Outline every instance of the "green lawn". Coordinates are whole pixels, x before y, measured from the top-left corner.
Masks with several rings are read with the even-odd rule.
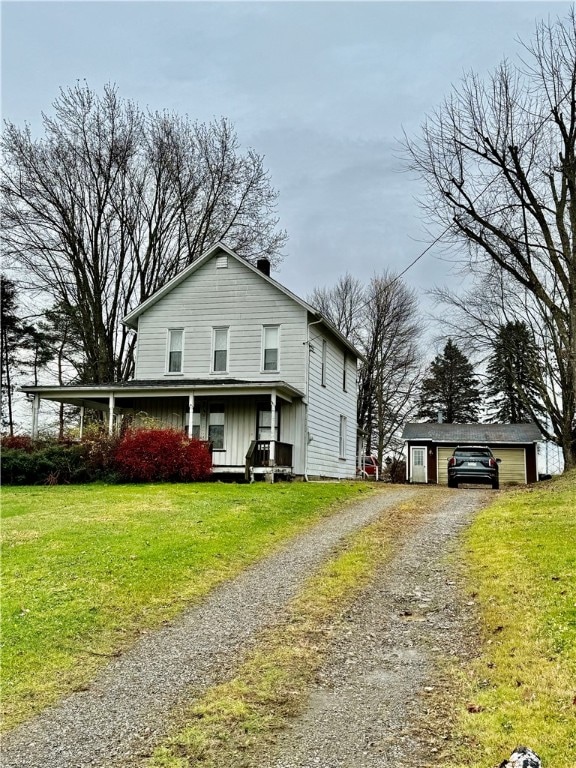
[[[484,631],[480,655],[464,672],[461,684],[460,718],[458,740],[460,747],[450,764],[475,768],[498,764],[518,744],[528,745],[540,755],[544,765],[556,768],[575,768],[576,753],[576,475],[574,471],[555,481],[505,494],[494,504],[482,511],[476,519],[466,539],[466,556],[470,591],[479,603]]]
[[[361,484],[293,484],[267,485],[199,484],[179,485],[27,487],[3,489],[2,633],[3,637],[2,672],[4,723],[8,727],[36,712],[65,693],[85,686],[103,660],[129,646],[141,630],[157,626],[273,548],[278,542],[328,513],[334,504],[370,491],[370,486]]]

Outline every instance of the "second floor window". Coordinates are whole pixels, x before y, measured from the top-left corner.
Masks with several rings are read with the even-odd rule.
[[[213,364],[212,368],[213,372],[227,372],[228,368],[228,328],[213,328]]]
[[[279,371],[279,326],[264,326],[263,331],[263,345],[262,368],[265,371]]]
[[[321,362],[321,386],[325,387],[326,385],[327,356],[327,343],[325,339],[322,339]]]
[[[168,333],[168,373],[182,373],[182,368],[183,335],[183,329],[171,329]]]

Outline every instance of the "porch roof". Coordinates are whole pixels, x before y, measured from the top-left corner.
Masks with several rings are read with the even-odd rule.
[[[132,380],[114,383],[93,385],[30,385],[20,387],[21,391],[27,394],[37,395],[41,398],[71,404],[98,407],[112,395],[117,398],[186,396],[192,394],[201,396],[250,395],[270,394],[273,390],[279,396],[289,402],[304,397],[304,392],[283,381],[244,380],[228,378],[208,378],[210,379],[146,380]]]

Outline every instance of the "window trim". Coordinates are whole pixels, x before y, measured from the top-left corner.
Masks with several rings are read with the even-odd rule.
[[[165,371],[165,375],[172,376],[176,376],[183,375],[184,365],[185,330],[182,326],[181,328],[167,328],[166,350]],[[173,332],[177,332],[181,333],[180,364],[180,369],[177,371],[171,371],[170,366],[171,340]]]
[[[266,440],[266,438],[259,438],[259,431],[262,427],[261,420],[261,413],[271,413],[271,402],[258,401],[256,404],[256,440]],[[277,399],[276,406],[276,412],[275,425],[276,437],[271,433],[269,439],[278,442],[280,441],[281,429],[281,414],[282,412],[280,399]]]
[[[339,421],[339,460],[346,460],[347,438],[347,416],[343,414],[340,414]]]
[[[214,375],[229,374],[230,350],[230,326],[213,326],[212,329],[211,363],[210,368],[210,373]],[[215,355],[216,351],[223,351],[216,349],[216,335],[217,331],[226,331],[226,368],[222,370],[215,368]]]
[[[343,392],[347,392],[347,374],[348,356],[346,350],[343,353],[343,367],[342,382],[342,386]]]
[[[281,364],[280,357],[280,352],[281,342],[280,338],[281,332],[281,328],[280,324],[262,324],[261,349],[261,373],[271,374],[272,373],[279,373]],[[265,353],[266,349],[274,349],[274,347],[265,347],[266,337],[266,329],[277,329],[277,345],[276,349],[277,353],[277,367],[274,369],[265,369]]]
[[[207,412],[206,435],[207,439],[211,444],[210,427],[213,426],[221,426],[219,425],[212,425],[211,422],[212,408],[222,408],[214,413],[222,413],[223,417],[222,430],[222,448],[217,448],[212,445],[212,452],[226,452],[226,410],[225,403],[220,401],[216,402],[211,402],[208,407]]]
[[[326,387],[327,386],[326,382],[327,376],[326,377],[327,369],[327,341],[323,337],[322,341],[321,358],[321,387]]]

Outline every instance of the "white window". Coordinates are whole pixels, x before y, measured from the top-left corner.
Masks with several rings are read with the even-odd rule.
[[[167,367],[169,373],[182,373],[183,332],[183,329],[170,329],[168,332],[168,363]]]
[[[213,328],[213,349],[212,372],[228,372],[228,328]]]
[[[279,371],[279,326],[263,326],[262,357],[262,371]]]
[[[208,427],[208,439],[212,445],[213,450],[224,450],[224,427],[225,421],[224,404],[212,404],[210,407]]]
[[[347,422],[347,417],[343,415],[340,416],[339,441],[339,454],[340,458],[345,459],[346,457],[346,444]]]
[[[273,439],[277,441],[279,440],[280,428],[280,411],[279,404],[276,406],[274,435],[272,437],[271,422],[272,415],[269,404],[257,406],[257,440],[268,440]]]
[[[200,439],[200,428],[201,414],[195,410],[192,415],[192,428],[191,437]]]
[[[346,351],[343,354],[343,366],[342,387],[344,392],[348,391],[347,390],[347,361],[348,363]]]
[[[321,384],[324,388],[326,385],[326,379],[327,357],[327,343],[324,338],[322,341],[322,348],[321,371]]]

